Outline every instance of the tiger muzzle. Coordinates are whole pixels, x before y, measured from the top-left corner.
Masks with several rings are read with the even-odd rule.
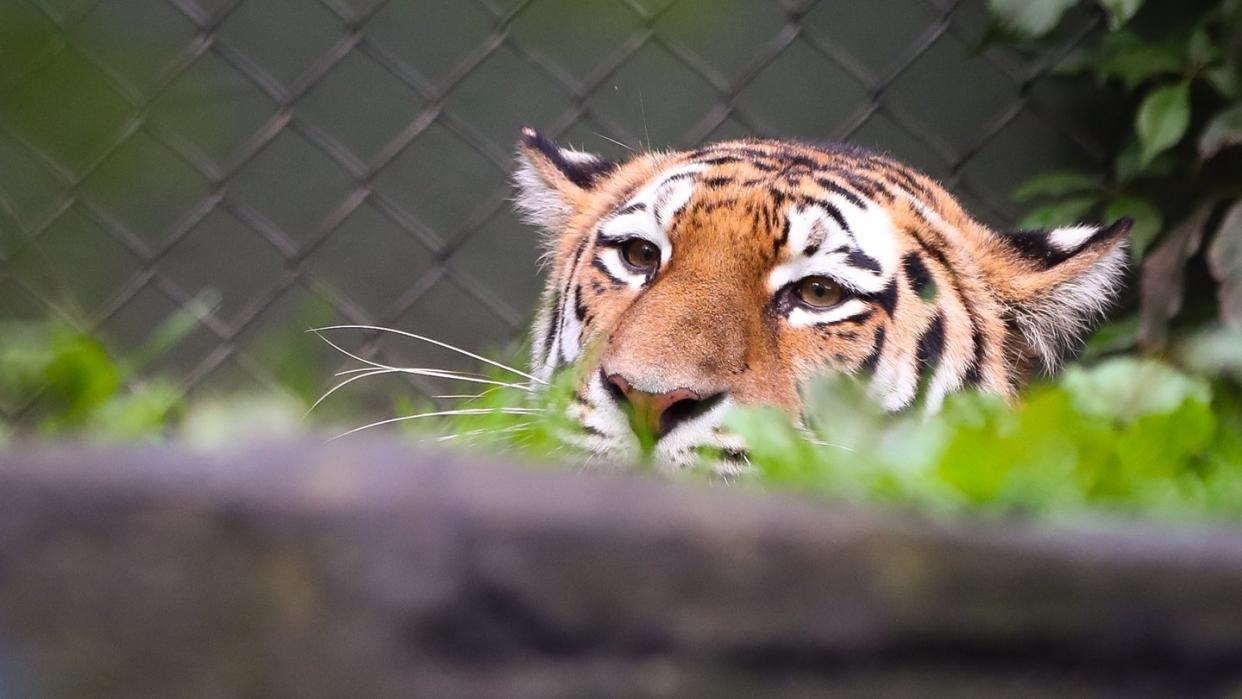
[[[679,388],[663,393],[651,393],[634,389],[629,382],[620,374],[603,375],[604,384],[618,404],[627,409],[633,427],[636,433],[644,430],[658,439],[669,433],[679,425],[705,413],[721,401],[725,394],[720,392],[705,396],[697,391],[687,388]]]

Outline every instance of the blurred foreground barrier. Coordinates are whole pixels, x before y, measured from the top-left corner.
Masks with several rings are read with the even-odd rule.
[[[1052,529],[997,522],[945,524],[828,506],[789,496],[468,462],[464,458],[415,453],[391,442],[288,446],[215,457],[161,449],[30,449],[0,453],[0,696],[425,696],[429,697],[820,696],[826,689],[859,696],[971,694],[1216,695],[1242,689],[1242,531],[1179,531],[1115,524]]]

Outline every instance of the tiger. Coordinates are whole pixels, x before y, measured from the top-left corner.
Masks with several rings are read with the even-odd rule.
[[[1054,372],[1116,300],[1126,272],[1128,217],[1112,223],[999,233],[969,216],[955,198],[932,178],[888,156],[853,145],[756,138],[725,141],[688,150],[636,152],[623,162],[562,146],[530,127],[522,128],[517,148],[514,204],[526,222],[542,230],[547,275],[531,331],[531,373],[543,381],[565,367],[575,367],[578,385],[568,411],[581,431],[581,445],[600,457],[629,460],[646,447],[654,462],[667,469],[684,469],[705,452],[723,454],[724,469],[745,469],[746,444],[723,427],[723,416],[734,406],[773,405],[798,420],[803,407],[800,388],[812,377],[827,372],[854,376],[883,411],[939,410],[947,395],[970,388],[1011,402],[1034,372]]]

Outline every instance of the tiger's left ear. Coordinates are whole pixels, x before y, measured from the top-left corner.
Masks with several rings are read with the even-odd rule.
[[[529,127],[523,127],[518,146],[518,167],[513,178],[518,190],[515,202],[529,222],[540,226],[551,233],[559,233],[590,190],[611,171],[616,168],[617,164],[595,155],[561,147]]]
[[[1126,236],[1133,223],[1133,219],[1123,218],[1108,226],[1079,225],[1044,231],[1021,231],[998,236],[1011,254],[1005,256],[1013,262],[992,269],[993,282],[1008,308],[1008,320],[1022,346],[1012,348],[1019,356],[1010,358],[1019,363],[1036,361],[1050,372],[1056,368],[1062,357],[1081,346],[1090,330],[1109,308],[1121,289],[1128,263]]]

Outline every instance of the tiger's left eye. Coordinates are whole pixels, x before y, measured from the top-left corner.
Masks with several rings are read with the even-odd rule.
[[[803,278],[796,285],[794,291],[800,301],[811,308],[824,309],[835,305],[842,300],[844,293],[840,285],[825,277],[819,276]]]
[[[646,240],[635,238],[624,243],[621,248],[621,254],[625,262],[635,269],[647,272],[654,270],[660,262],[660,250],[656,245]]]

